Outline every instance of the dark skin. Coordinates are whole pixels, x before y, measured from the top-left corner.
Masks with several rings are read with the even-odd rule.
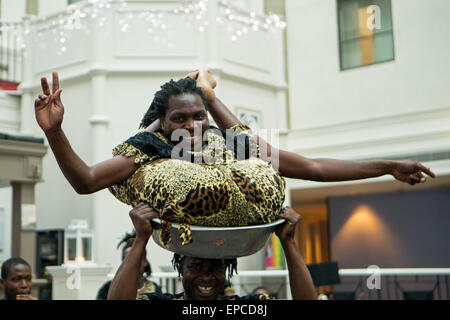
[[[203,140],[202,134],[209,129],[209,123],[208,114],[201,98],[199,95],[189,94],[181,94],[183,95],[174,96],[169,99],[168,108],[165,116],[160,119],[161,127],[166,137],[172,137],[172,134],[177,130],[183,130],[182,133],[187,134],[192,138],[188,139],[188,144],[186,147],[191,147],[202,146],[204,141]],[[200,136],[193,136],[197,131],[200,132]]]
[[[110,286],[108,293],[108,300],[135,300],[138,287],[138,279],[142,276],[141,267],[143,258],[145,254],[145,248],[153,230],[150,221],[153,219],[158,217],[158,213],[147,205],[141,203],[131,210],[129,214],[136,232],[136,238],[129,252],[125,257],[120,266]]]
[[[91,166],[87,165],[73,150],[61,127],[64,113],[64,107],[61,101],[61,94],[62,90],[59,86],[59,78],[57,73],[53,71],[53,82],[51,91],[46,78],[40,79],[43,92],[35,101],[35,113],[37,121],[47,137],[49,144],[64,175],[76,191],[81,194],[90,194],[121,182],[133,174],[138,167],[134,162],[134,157],[118,156]],[[397,161],[384,160],[364,161],[346,161],[330,159],[310,159],[294,153],[276,149],[259,137],[258,142],[262,149],[267,148],[267,156],[265,160],[270,161],[271,154],[279,154],[279,172],[283,177],[323,182],[355,180],[378,177],[384,175],[389,174],[399,181],[412,185],[426,182],[425,174],[434,178],[435,174],[428,168],[417,162],[409,160]],[[206,111],[199,97],[191,94],[183,94],[170,98],[167,114],[146,129],[151,131],[161,127],[168,139],[176,128],[183,128],[192,133],[196,123],[205,131],[209,126],[209,121],[203,116]],[[187,75],[197,81],[198,85],[202,90],[208,102],[211,114],[220,128],[225,129],[241,123],[215,95],[214,90],[216,83],[208,71],[195,71]],[[177,120],[171,117],[175,111],[179,114]],[[191,145],[195,144],[193,139]]]
[[[226,276],[226,269],[224,260],[214,259],[203,259],[191,257],[184,257],[182,261],[182,281],[186,300],[218,300],[220,292],[224,292]]]
[[[150,221],[158,216],[157,212],[147,205],[141,203],[130,211],[130,216],[136,231],[136,240],[133,245],[130,252],[119,268],[112,282],[108,295],[108,300],[117,300],[121,299],[132,300],[136,299],[136,281],[139,276],[139,265],[153,231]],[[280,214],[280,218],[287,220],[277,228],[276,233],[280,240],[285,254],[288,269],[290,286],[293,299],[298,300],[309,300],[316,299],[317,294],[313,284],[311,276],[297,247],[294,238],[296,229],[301,219],[300,215],[291,208],[286,208]],[[217,300],[220,293],[224,291],[226,275],[224,260],[212,259],[204,259],[192,257],[185,257],[182,261],[182,281],[186,299],[195,300]]]
[[[253,291],[253,293],[258,294],[270,294],[270,293],[267,289],[263,288],[258,288],[258,289]]]
[[[141,274],[141,275],[138,279],[137,288],[139,288],[138,290],[138,294],[143,293],[145,290],[145,280],[146,280],[143,275],[146,267],[149,263],[146,258],[144,253],[142,259],[140,268]],[[131,247],[126,248],[128,249],[123,250],[122,255],[122,261],[123,261],[131,250]]]
[[[37,298],[31,295],[32,281],[32,276],[30,267],[24,264],[19,264],[13,266],[10,270],[7,279],[0,279],[0,283],[3,285],[6,300],[37,300]]]

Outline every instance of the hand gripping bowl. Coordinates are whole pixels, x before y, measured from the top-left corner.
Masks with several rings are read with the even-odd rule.
[[[158,219],[152,219],[153,232],[152,236],[154,241],[161,247],[170,251],[187,256],[208,259],[228,259],[252,255],[263,248],[267,243],[271,234],[279,225],[285,221],[283,218],[271,223],[259,225],[236,227],[210,227],[190,226],[193,242],[187,245],[182,245],[178,230],[178,224],[173,223],[171,227],[171,236],[172,242],[164,247],[160,241],[161,221]]]

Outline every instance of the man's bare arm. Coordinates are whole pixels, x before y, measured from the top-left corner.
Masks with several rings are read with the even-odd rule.
[[[294,300],[313,300],[317,299],[317,293],[315,288],[309,271],[296,245],[294,236],[298,224],[301,218],[292,208],[289,207],[284,209],[280,214],[280,218],[287,220],[283,225],[279,226],[276,232],[277,235],[280,239],[286,259],[289,277],[289,280],[292,296]]]
[[[57,73],[53,72],[52,92],[46,78],[41,78],[41,84],[43,92],[35,101],[35,114],[37,122],[45,134],[59,166],[65,177],[76,191],[81,194],[86,194],[95,192],[118,183],[130,176],[138,167],[134,162],[134,157],[127,157],[119,156],[100,163],[93,166],[89,166],[75,153],[61,127],[64,113],[64,107],[61,101],[60,97],[62,90],[59,86],[59,78]]]
[[[124,259],[111,283],[108,293],[107,300],[135,300],[137,295],[138,285],[138,279],[142,276],[140,273],[141,269],[140,268],[143,256],[145,253],[145,248],[152,233],[151,220],[158,217],[158,213],[146,204],[140,203],[130,211],[130,216],[136,231],[136,238],[132,246],[130,251]]]

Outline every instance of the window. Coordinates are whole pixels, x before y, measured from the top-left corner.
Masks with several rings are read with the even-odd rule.
[[[27,0],[26,3],[26,14],[33,15],[38,15],[38,0]]]
[[[285,16],[286,14],[286,8],[285,10],[286,5],[284,0],[264,0],[264,4],[265,12],[266,15],[270,14],[271,12],[278,15]]]
[[[395,60],[394,51],[392,25],[391,4],[391,0],[337,0],[338,8],[339,41],[341,70],[349,69],[384,62]]]

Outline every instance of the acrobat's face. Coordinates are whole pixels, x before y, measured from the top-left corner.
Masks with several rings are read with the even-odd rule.
[[[225,287],[225,274],[226,268],[223,260],[213,259],[205,259],[186,257],[184,257],[182,267],[183,285],[185,292],[186,298],[192,300],[218,300],[219,295],[223,294]]]
[[[209,128],[209,124],[208,113],[199,94],[192,94],[181,94],[176,96],[172,96],[169,100],[168,109],[164,117],[161,118],[161,128],[167,138],[171,139],[175,130],[180,129],[182,130],[175,132],[179,137],[184,136],[183,140],[187,139],[191,146],[197,145],[202,146],[203,144],[203,135]]]
[[[18,264],[11,267],[8,274],[7,278],[2,280],[5,291],[5,298],[9,300],[16,300],[16,295],[26,295],[30,294],[32,286],[32,277],[30,267],[24,264]]]

